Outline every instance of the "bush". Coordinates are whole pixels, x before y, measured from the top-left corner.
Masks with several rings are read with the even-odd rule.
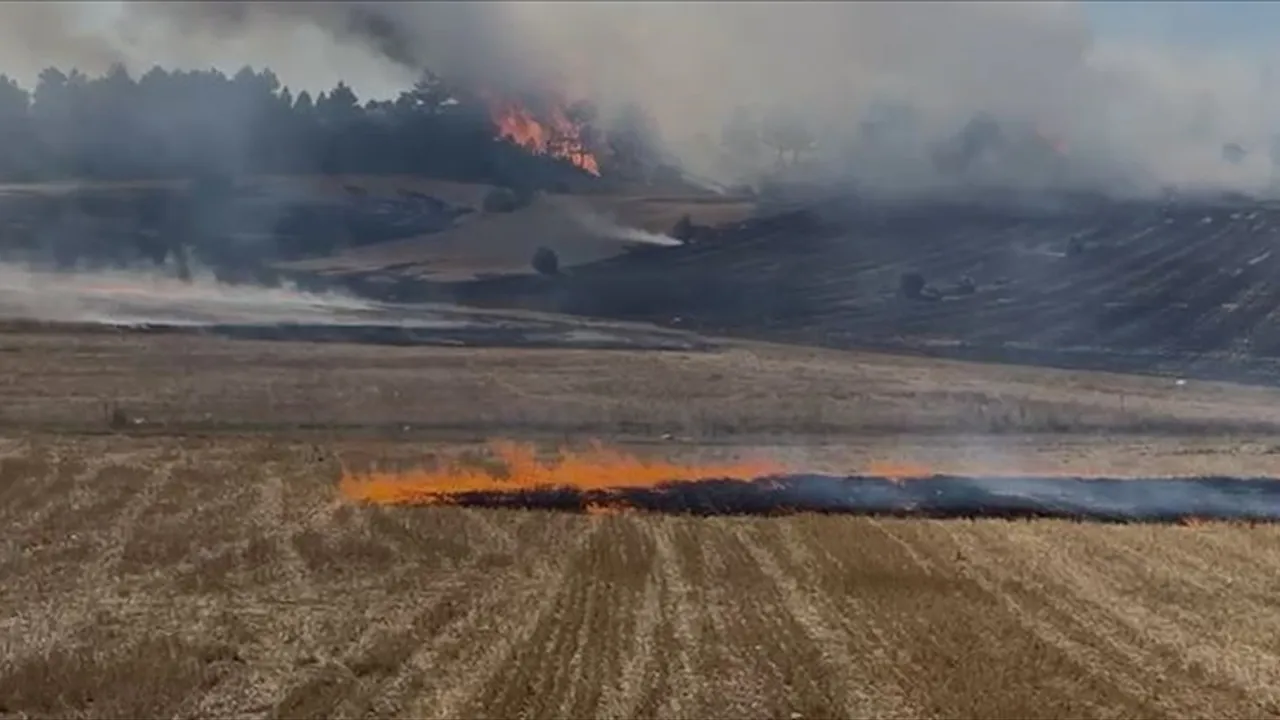
[[[915,272],[902,273],[899,284],[901,293],[907,298],[916,299],[921,298],[926,284],[922,274]]]
[[[108,427],[114,430],[119,430],[127,428],[132,424],[132,420],[128,413],[118,405],[114,403],[109,403],[104,406],[104,414]]]
[[[677,221],[670,232],[670,236],[675,239],[686,242],[693,238],[696,229],[689,215],[685,214]]]
[[[519,190],[508,188],[494,188],[484,198],[482,205],[485,212],[496,213],[506,213],[513,212],[529,205],[532,200],[532,193],[526,190]]]
[[[554,276],[559,274],[559,261],[557,253],[552,249],[545,247],[539,247],[534,253],[532,260],[532,266],[534,270],[540,274],[548,276]]]

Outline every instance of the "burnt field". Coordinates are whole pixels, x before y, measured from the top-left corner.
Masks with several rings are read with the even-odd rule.
[[[891,478],[866,476],[784,475],[750,480],[723,479],[665,482],[651,487],[589,490],[567,487],[506,491],[474,491],[423,497],[424,503],[474,508],[507,508],[595,513],[633,510],[699,516],[774,516],[807,513],[840,514],[886,517],[950,519],[954,518],[1059,519],[1113,523],[1183,523],[1219,520],[1255,523],[1280,521],[1280,481],[1268,478],[1162,478],[976,477],[937,475],[919,478]]]
[[[1271,281],[1280,271],[1280,208],[1273,204],[1184,200],[1177,203],[1099,201],[1035,208],[995,204],[923,203],[892,205],[846,202],[830,203],[712,231],[685,247],[651,248],[579,267],[562,278],[504,278],[431,288],[399,288],[403,294],[432,292],[475,305],[532,307],[580,314],[650,321],[709,332],[842,347],[885,347],[974,359],[1141,372],[1162,372],[1271,383],[1280,380],[1280,287]],[[905,274],[918,273],[921,289],[914,298],[903,292]]]

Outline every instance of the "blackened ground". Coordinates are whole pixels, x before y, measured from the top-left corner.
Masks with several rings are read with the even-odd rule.
[[[1104,479],[1044,477],[977,477],[943,476],[902,480],[862,476],[791,475],[751,480],[718,480],[673,483],[651,489],[624,489],[605,491],[552,490],[461,494],[450,498],[450,503],[468,507],[508,507],[578,511],[607,507],[697,515],[769,515],[809,512],[940,518],[1058,518],[1105,522],[1176,522],[1193,519],[1268,522],[1280,520],[1280,480],[1221,477],[1185,478]]]
[[[477,323],[467,327],[441,327],[381,324],[219,324],[206,327],[203,332],[232,339],[348,343],[408,347],[417,346],[563,348],[606,350],[611,349],[701,351],[712,349],[713,344],[691,335],[626,328],[595,329],[567,324],[532,323],[519,324]]]
[[[1094,201],[1035,207],[974,203],[876,203],[848,200],[753,220],[679,247],[653,247],[573,268],[563,276],[494,278],[446,286],[408,283],[394,286],[395,300],[448,299],[475,306],[513,307],[670,325],[704,333],[846,348],[900,349],[966,359],[1280,384],[1280,286],[1271,281],[1280,271],[1280,253],[1272,251],[1280,228],[1280,204],[1263,202],[1192,200],[1176,203]],[[928,291],[915,298],[903,296],[900,280],[912,272],[923,276]],[[361,294],[381,291],[365,279],[349,278],[350,288]]]

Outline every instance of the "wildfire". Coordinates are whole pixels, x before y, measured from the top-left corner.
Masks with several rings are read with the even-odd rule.
[[[564,106],[559,103],[552,103],[541,119],[527,107],[515,102],[489,99],[491,117],[498,129],[498,137],[506,138],[534,153],[546,155],[567,160],[584,171],[596,176],[600,175],[598,160],[586,145],[583,125],[572,120]]]
[[[699,516],[722,515],[770,516],[808,512],[948,518],[1057,518],[1111,522],[1179,523],[1192,529],[1211,522],[1254,523],[1280,521],[1280,481],[1259,485],[1257,478],[1189,478],[1172,499],[1163,489],[1178,481],[1169,477],[1114,478],[1067,475],[940,474],[925,466],[895,461],[870,463],[876,474],[831,475],[791,472],[770,461],[687,463],[646,460],[595,444],[585,452],[562,451],[544,460],[531,445],[499,441],[491,444],[493,458],[467,462],[464,455],[433,466],[397,472],[343,472],[339,488],[346,500],[382,505],[430,505],[475,508],[512,508],[568,511],[603,517],[632,511],[674,513]]]
[[[782,473],[784,468],[771,462],[762,461],[692,464],[644,460],[596,443],[587,451],[577,452],[562,450],[552,459],[541,461],[535,448],[530,445],[496,441],[490,445],[497,467],[468,466],[456,459],[437,467],[398,472],[344,473],[340,486],[343,496],[350,500],[382,504],[448,505],[461,496],[477,493],[506,493],[558,489],[581,491],[602,491],[656,488],[672,482],[724,479],[746,480]],[[617,508],[607,506],[589,507],[590,512],[609,512]]]
[[[897,481],[930,477],[938,472],[926,465],[907,462],[891,461],[872,461],[865,470],[866,474],[882,477]]]

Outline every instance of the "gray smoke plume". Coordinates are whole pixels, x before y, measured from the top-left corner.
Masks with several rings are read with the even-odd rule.
[[[1073,3],[812,3],[790,0],[776,3],[465,3],[361,2],[7,3],[0,6],[0,64],[28,74],[44,64],[74,63],[91,72],[114,60],[140,70],[156,63],[179,66],[268,65],[296,89],[329,87],[341,76],[366,97],[390,93],[412,81],[423,66],[462,82],[535,91],[552,89],[593,100],[605,108],[635,101],[652,114],[674,153],[693,171],[726,180],[721,130],[737,108],[789,116],[809,127],[818,165],[872,167],[874,179],[889,184],[928,184],[934,174],[925,147],[954,132],[978,111],[1045,129],[1067,145],[1077,180],[1114,188],[1120,177],[1148,188],[1169,184],[1259,188],[1270,176],[1269,147],[1275,112],[1260,99],[1272,89],[1260,58],[1232,50],[1196,51],[1130,43],[1102,43],[1092,36],[1081,7]],[[889,105],[908,108],[913,122],[894,152],[868,153],[859,126],[869,112]],[[1249,151],[1239,162],[1223,162],[1222,148],[1232,142]]]

